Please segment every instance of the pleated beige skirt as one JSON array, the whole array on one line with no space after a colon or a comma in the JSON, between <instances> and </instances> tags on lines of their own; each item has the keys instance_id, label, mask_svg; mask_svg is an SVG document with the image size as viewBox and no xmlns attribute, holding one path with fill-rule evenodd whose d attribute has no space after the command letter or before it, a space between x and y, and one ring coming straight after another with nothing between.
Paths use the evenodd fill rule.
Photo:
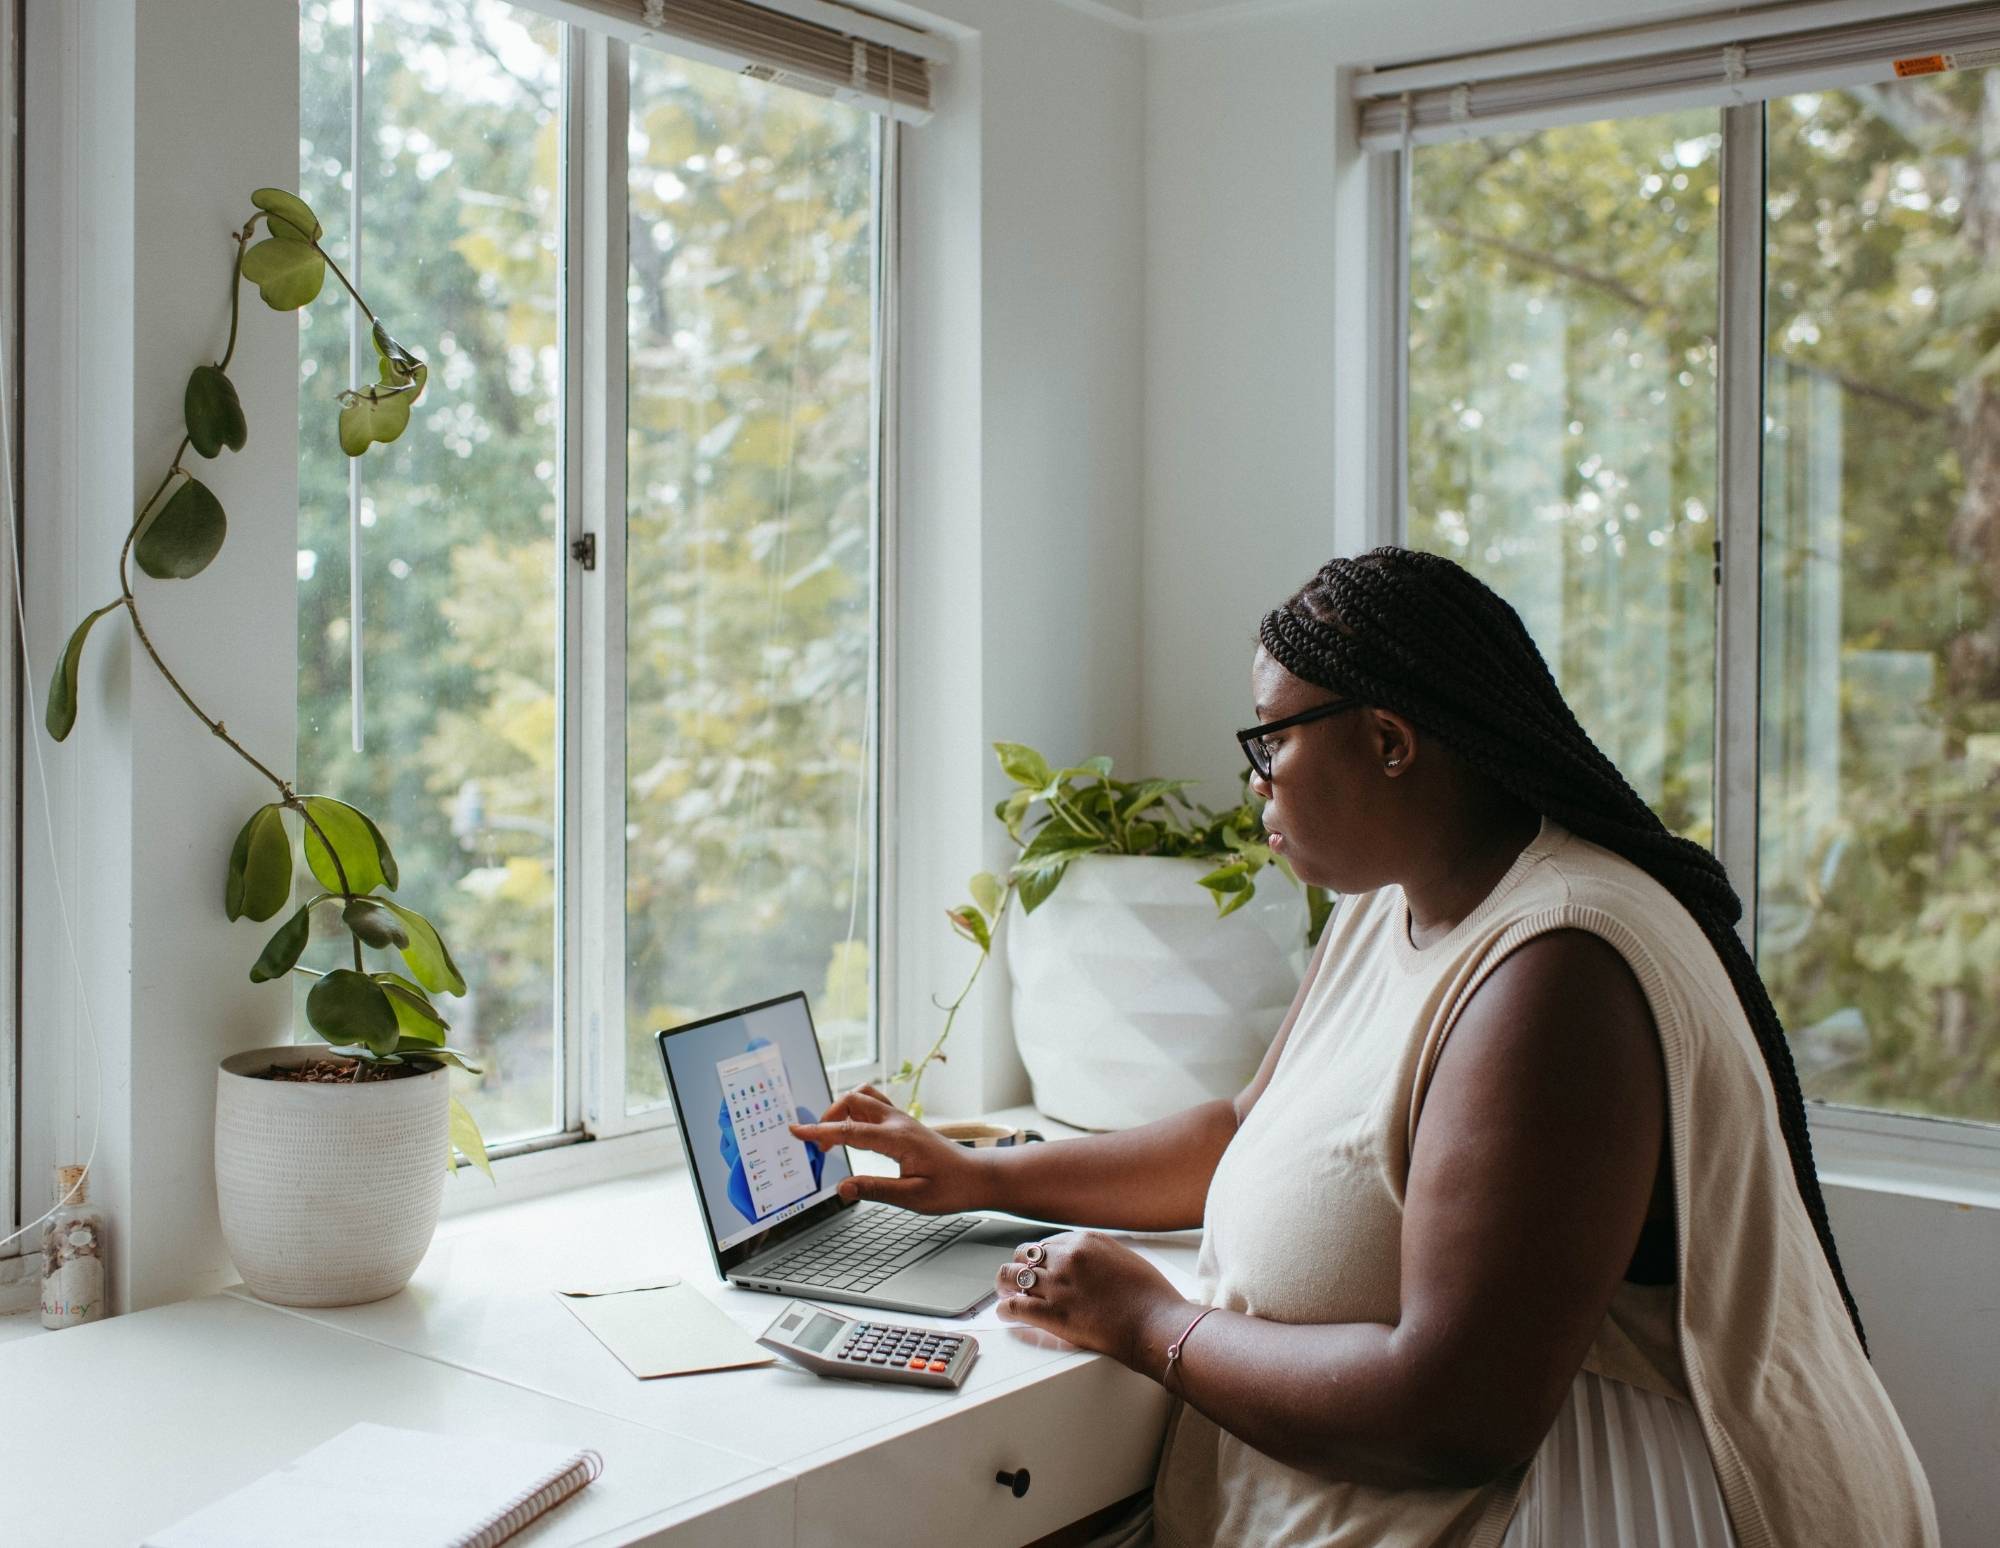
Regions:
<instances>
[{"instance_id":1,"label":"pleated beige skirt","mask_svg":"<svg viewBox=\"0 0 2000 1548\"><path fill-rule=\"evenodd\" d=\"M1501 1548L1736 1548L1717 1478L1694 1408L1666 1396L1583 1371L1533 1461Z\"/></svg>"}]
</instances>

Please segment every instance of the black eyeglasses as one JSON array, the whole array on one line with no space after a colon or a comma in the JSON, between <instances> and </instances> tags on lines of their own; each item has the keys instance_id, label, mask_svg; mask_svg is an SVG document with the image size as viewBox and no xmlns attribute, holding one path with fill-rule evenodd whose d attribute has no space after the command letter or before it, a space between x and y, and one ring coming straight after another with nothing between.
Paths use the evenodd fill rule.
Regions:
<instances>
[{"instance_id":1,"label":"black eyeglasses","mask_svg":"<svg viewBox=\"0 0 2000 1548\"><path fill-rule=\"evenodd\" d=\"M1268 734L1287 729L1343 711L1361 706L1363 700L1343 699L1318 706L1295 715L1237 731L1235 735L1253 771L1260 777L1269 780L1271 776L1274 750L1264 740Z\"/></svg>"}]
</instances>

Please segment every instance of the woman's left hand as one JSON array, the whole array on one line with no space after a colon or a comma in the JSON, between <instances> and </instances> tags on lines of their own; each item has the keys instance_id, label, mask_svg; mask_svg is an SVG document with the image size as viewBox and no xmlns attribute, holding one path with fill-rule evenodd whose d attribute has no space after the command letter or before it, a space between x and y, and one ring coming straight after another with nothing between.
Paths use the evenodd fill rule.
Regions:
<instances>
[{"instance_id":1,"label":"woman's left hand","mask_svg":"<svg viewBox=\"0 0 2000 1548\"><path fill-rule=\"evenodd\" d=\"M1078 1347L1102 1352L1157 1378L1166 1345L1178 1327L1162 1333L1180 1311L1192 1309L1160 1271L1133 1250L1098 1233L1070 1231L1021 1246L997 1276L999 1316L1045 1330Z\"/></svg>"}]
</instances>

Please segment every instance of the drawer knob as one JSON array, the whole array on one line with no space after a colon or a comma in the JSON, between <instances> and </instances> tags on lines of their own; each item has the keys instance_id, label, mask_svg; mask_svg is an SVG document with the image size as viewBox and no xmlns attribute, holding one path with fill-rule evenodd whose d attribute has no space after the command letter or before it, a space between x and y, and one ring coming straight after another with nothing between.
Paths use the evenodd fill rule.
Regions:
<instances>
[{"instance_id":1,"label":"drawer knob","mask_svg":"<svg viewBox=\"0 0 2000 1548\"><path fill-rule=\"evenodd\" d=\"M1010 1489L1014 1497L1018 1499L1026 1495L1030 1487L1030 1473L1025 1467L1013 1472L1000 1472L996 1474L996 1482Z\"/></svg>"}]
</instances>

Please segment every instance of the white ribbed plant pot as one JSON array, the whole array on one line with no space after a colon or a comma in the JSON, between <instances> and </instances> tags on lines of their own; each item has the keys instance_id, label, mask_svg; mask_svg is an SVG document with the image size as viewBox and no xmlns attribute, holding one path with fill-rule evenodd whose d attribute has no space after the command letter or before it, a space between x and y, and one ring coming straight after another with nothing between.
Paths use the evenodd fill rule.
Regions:
<instances>
[{"instance_id":1,"label":"white ribbed plant pot","mask_svg":"<svg viewBox=\"0 0 2000 1548\"><path fill-rule=\"evenodd\" d=\"M294 1306L352 1305L382 1299L405 1286L432 1240L441 1203L449 1130L447 1071L442 1067L421 1075L355 1084L271 1081L254 1073L327 1055L323 1045L291 1045L245 1052L223 1060L218 1075L214 1163L222 1229L231 1256L247 1287L265 1301Z\"/></svg>"},{"instance_id":2,"label":"white ribbed plant pot","mask_svg":"<svg viewBox=\"0 0 2000 1548\"><path fill-rule=\"evenodd\" d=\"M1307 904L1303 892L1272 868L1260 874L1253 902L1220 919L1212 896L1196 882L1215 862L1152 857L1086 856L1072 863L1052 895L1032 914L1017 911L1005 924L1015 1038L1041 1112L1082 1129L1117 1129L1145 1123L1206 1100L1236 1095L1253 1076L1299 984L1306 958Z\"/></svg>"}]
</instances>

